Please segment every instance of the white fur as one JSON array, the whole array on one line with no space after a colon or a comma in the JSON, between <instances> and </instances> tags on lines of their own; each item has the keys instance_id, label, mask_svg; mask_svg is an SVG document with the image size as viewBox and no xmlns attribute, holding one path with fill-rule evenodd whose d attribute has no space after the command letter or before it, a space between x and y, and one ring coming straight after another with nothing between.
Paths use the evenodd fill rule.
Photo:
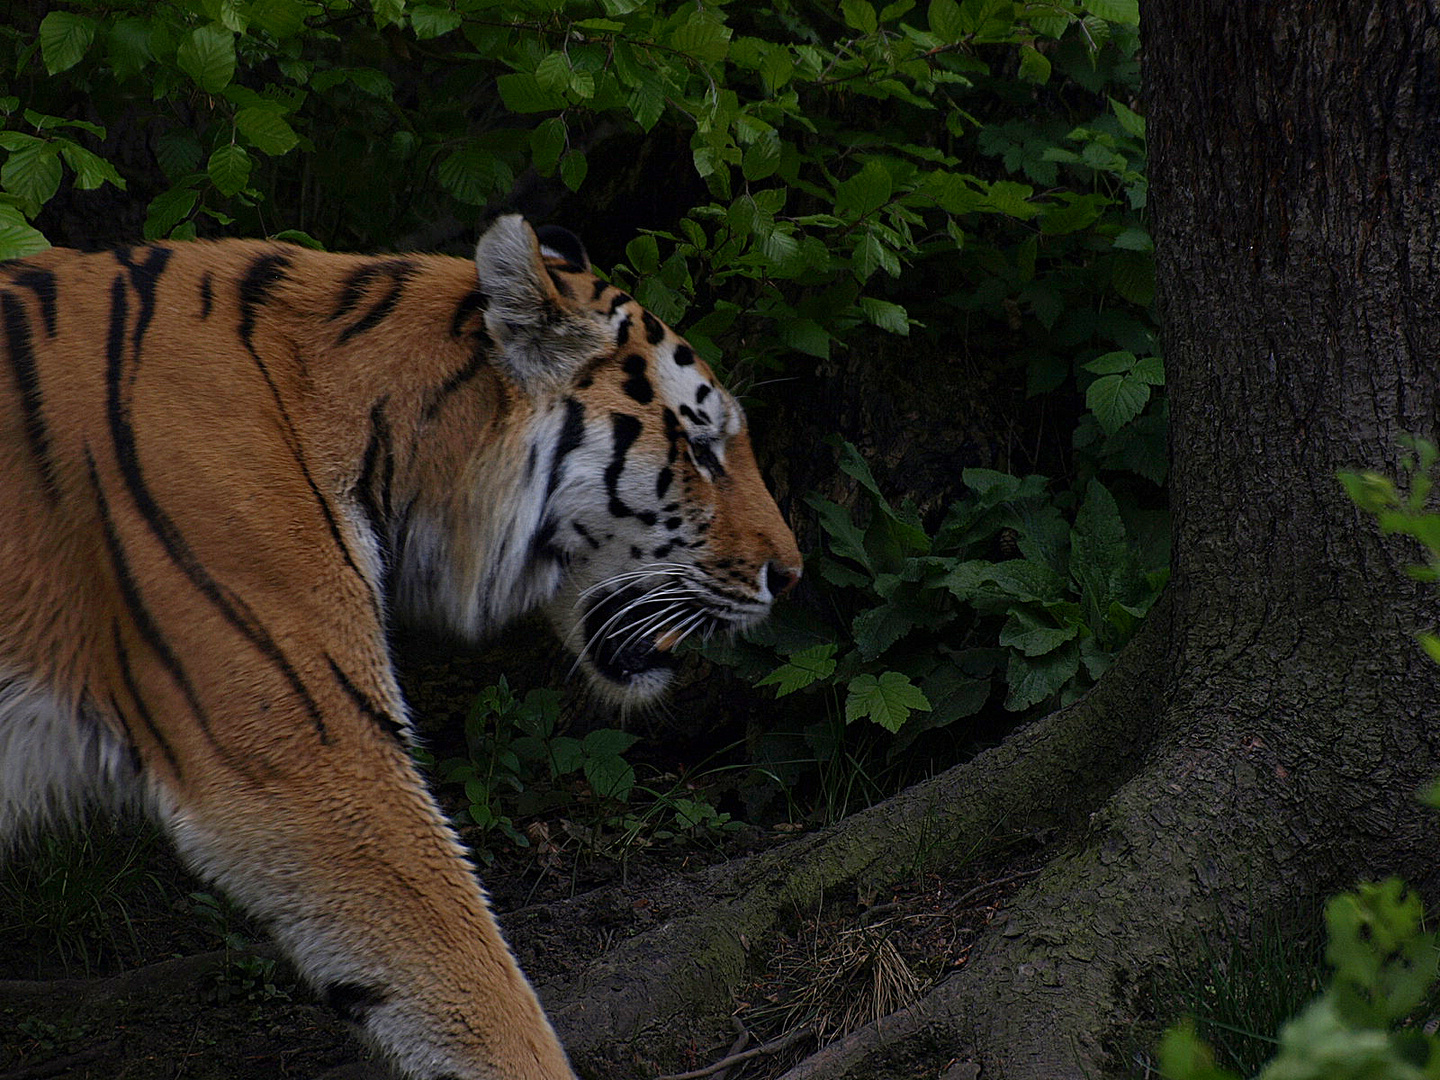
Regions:
<instances>
[{"instance_id":1,"label":"white fur","mask_svg":"<svg viewBox=\"0 0 1440 1080\"><path fill-rule=\"evenodd\" d=\"M28 677L0 670L0 842L26 828L72 815L93 803L112 810L137 801L143 789L127 747L96 711L66 707L51 693Z\"/></svg>"}]
</instances>

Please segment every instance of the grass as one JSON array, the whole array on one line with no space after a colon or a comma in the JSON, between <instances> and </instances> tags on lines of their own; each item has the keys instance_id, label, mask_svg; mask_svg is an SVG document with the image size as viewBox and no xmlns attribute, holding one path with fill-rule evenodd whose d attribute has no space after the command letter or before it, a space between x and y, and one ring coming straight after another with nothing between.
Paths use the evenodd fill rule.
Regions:
<instances>
[{"instance_id":1,"label":"grass","mask_svg":"<svg viewBox=\"0 0 1440 1080\"><path fill-rule=\"evenodd\" d=\"M1323 930L1318 914L1268 920L1242 938L1223 924L1175 951L1179 963L1151 977L1138 999L1145 1002L1148 1023L1138 1025L1118 1050L1131 1080L1151 1080L1160 1076L1154 1052L1161 1030L1182 1018L1192 1018L1199 1036L1213 1048L1216 1066L1254 1077L1277 1050L1275 1033L1321 991L1328 973Z\"/></svg>"},{"instance_id":2,"label":"grass","mask_svg":"<svg viewBox=\"0 0 1440 1080\"><path fill-rule=\"evenodd\" d=\"M0 939L26 943L35 975L56 967L65 974L91 974L117 957L142 955L144 950L137 932L137 915L167 904L172 888L164 879L167 870L156 859L164 847L155 829L147 824L98 817L90 821L68 824L41 834L7 852L0 852Z\"/></svg>"}]
</instances>

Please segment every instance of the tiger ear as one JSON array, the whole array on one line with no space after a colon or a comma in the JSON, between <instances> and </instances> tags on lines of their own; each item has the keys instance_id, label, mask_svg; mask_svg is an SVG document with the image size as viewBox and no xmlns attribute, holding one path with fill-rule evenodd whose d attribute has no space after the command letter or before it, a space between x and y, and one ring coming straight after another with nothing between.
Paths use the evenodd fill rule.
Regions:
<instances>
[{"instance_id":1,"label":"tiger ear","mask_svg":"<svg viewBox=\"0 0 1440 1080\"><path fill-rule=\"evenodd\" d=\"M507 215L497 219L479 240L475 256L479 285L486 298L485 325L498 350L497 361L531 397L563 391L582 367L604 348L609 333L599 318L564 295L544 262L541 245L533 228L519 215ZM547 229L547 242L557 256L574 265L574 251L568 247L555 248ZM578 238L567 235L589 267Z\"/></svg>"}]
</instances>

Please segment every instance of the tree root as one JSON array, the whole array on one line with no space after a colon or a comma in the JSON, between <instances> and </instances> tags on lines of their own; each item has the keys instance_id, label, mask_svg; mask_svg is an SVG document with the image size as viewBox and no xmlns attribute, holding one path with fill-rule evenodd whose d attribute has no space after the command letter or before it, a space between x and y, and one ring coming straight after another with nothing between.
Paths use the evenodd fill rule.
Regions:
<instances>
[{"instance_id":1,"label":"tree root","mask_svg":"<svg viewBox=\"0 0 1440 1080\"><path fill-rule=\"evenodd\" d=\"M990 850L1006 830L1069 822L1100 805L1140 764L1161 712L1159 668L1165 657L1168 617L1162 601L1107 679L1087 698L1034 724L972 760L826 830L764 853L684 879L688 901L677 901L666 924L621 942L574 979L542 985L540 993L582 1076L654 1075L656 1062L673 1066L700 1047L723 1047L732 1000L754 966L767 936L792 912L813 909L836 890L881 886L952 865Z\"/></svg>"}]
</instances>

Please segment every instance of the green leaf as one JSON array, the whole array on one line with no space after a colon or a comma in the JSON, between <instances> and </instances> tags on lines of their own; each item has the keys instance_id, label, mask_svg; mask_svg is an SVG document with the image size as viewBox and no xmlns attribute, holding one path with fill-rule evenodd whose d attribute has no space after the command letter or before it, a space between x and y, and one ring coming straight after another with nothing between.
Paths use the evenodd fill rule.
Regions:
<instances>
[{"instance_id":1,"label":"green leaf","mask_svg":"<svg viewBox=\"0 0 1440 1080\"><path fill-rule=\"evenodd\" d=\"M108 182L123 191L127 185L111 163L91 152L67 140L61 142L60 153L64 160L76 172L75 187L85 190L97 188L103 183Z\"/></svg>"},{"instance_id":2,"label":"green leaf","mask_svg":"<svg viewBox=\"0 0 1440 1080\"><path fill-rule=\"evenodd\" d=\"M1112 276L1112 283L1119 294L1126 299L1141 306L1147 306L1153 301L1155 286L1153 257L1148 253L1129 251L1120 251Z\"/></svg>"},{"instance_id":3,"label":"green leaf","mask_svg":"<svg viewBox=\"0 0 1440 1080\"><path fill-rule=\"evenodd\" d=\"M26 257L47 249L51 246L48 240L37 230L24 221L23 217L9 207L0 206L0 261Z\"/></svg>"},{"instance_id":4,"label":"green leaf","mask_svg":"<svg viewBox=\"0 0 1440 1080\"><path fill-rule=\"evenodd\" d=\"M492 155L472 146L458 149L442 160L437 169L437 178L443 188L459 201L471 205L482 206L488 204L494 189L495 173Z\"/></svg>"},{"instance_id":5,"label":"green leaf","mask_svg":"<svg viewBox=\"0 0 1440 1080\"><path fill-rule=\"evenodd\" d=\"M782 144L778 133L772 130L760 134L751 145L747 147L742 158L742 173L748 181L757 181L769 177L779 168L782 157Z\"/></svg>"},{"instance_id":6,"label":"green leaf","mask_svg":"<svg viewBox=\"0 0 1440 1080\"><path fill-rule=\"evenodd\" d=\"M853 621L851 630L862 659L869 661L876 659L917 625L915 621L894 605L887 603L861 612Z\"/></svg>"},{"instance_id":7,"label":"green leaf","mask_svg":"<svg viewBox=\"0 0 1440 1080\"><path fill-rule=\"evenodd\" d=\"M1047 83L1051 75L1052 68L1050 60L1031 45L1026 44L1021 46L1018 73L1021 80L1041 85Z\"/></svg>"},{"instance_id":8,"label":"green leaf","mask_svg":"<svg viewBox=\"0 0 1440 1080\"><path fill-rule=\"evenodd\" d=\"M158 195L150 203L143 232L146 240L161 238L167 235L190 214L199 198L199 192L190 186L178 186Z\"/></svg>"},{"instance_id":9,"label":"green leaf","mask_svg":"<svg viewBox=\"0 0 1440 1080\"><path fill-rule=\"evenodd\" d=\"M1017 649L1026 657L1037 657L1051 652L1076 638L1081 630L1077 624L1057 627L1024 608L1014 608L999 637L999 642L1002 646Z\"/></svg>"},{"instance_id":10,"label":"green leaf","mask_svg":"<svg viewBox=\"0 0 1440 1080\"><path fill-rule=\"evenodd\" d=\"M831 335L816 321L806 318L784 319L776 328L779 339L789 348L822 359L829 359Z\"/></svg>"},{"instance_id":11,"label":"green leaf","mask_svg":"<svg viewBox=\"0 0 1440 1080\"><path fill-rule=\"evenodd\" d=\"M892 182L889 172L878 162L872 159L866 162L858 173L836 185L835 203L836 213L862 216L884 205L891 198Z\"/></svg>"},{"instance_id":12,"label":"green leaf","mask_svg":"<svg viewBox=\"0 0 1440 1080\"><path fill-rule=\"evenodd\" d=\"M1098 375L1121 374L1132 372L1137 362L1134 353L1127 351L1114 351L1098 357L1084 364L1084 369Z\"/></svg>"},{"instance_id":13,"label":"green leaf","mask_svg":"<svg viewBox=\"0 0 1440 1080\"><path fill-rule=\"evenodd\" d=\"M1143 117L1116 99L1110 98L1110 104L1113 112L1124 131L1135 138L1145 138L1145 121Z\"/></svg>"},{"instance_id":14,"label":"green leaf","mask_svg":"<svg viewBox=\"0 0 1440 1080\"><path fill-rule=\"evenodd\" d=\"M702 10L697 10L671 34L670 45L678 51L706 64L720 64L727 55L731 30L710 13Z\"/></svg>"},{"instance_id":15,"label":"green leaf","mask_svg":"<svg viewBox=\"0 0 1440 1080\"><path fill-rule=\"evenodd\" d=\"M253 26L281 40L298 34L304 27L306 16L319 10L318 5L302 0L254 0L249 9L250 22Z\"/></svg>"},{"instance_id":16,"label":"green leaf","mask_svg":"<svg viewBox=\"0 0 1440 1080\"><path fill-rule=\"evenodd\" d=\"M565 121L559 117L551 117L539 123L531 133L529 139L532 155L532 163L537 172L544 177L552 175L566 146L568 131Z\"/></svg>"},{"instance_id":17,"label":"green leaf","mask_svg":"<svg viewBox=\"0 0 1440 1080\"><path fill-rule=\"evenodd\" d=\"M587 174L588 168L588 163L584 154L578 150L571 150L565 154L560 165L560 177L567 188L573 192L578 191Z\"/></svg>"},{"instance_id":18,"label":"green leaf","mask_svg":"<svg viewBox=\"0 0 1440 1080\"><path fill-rule=\"evenodd\" d=\"M109 28L106 44L106 58L117 79L122 81L140 73L154 57L150 45L151 35L149 22L138 18L126 18L118 21Z\"/></svg>"},{"instance_id":19,"label":"green leaf","mask_svg":"<svg viewBox=\"0 0 1440 1080\"><path fill-rule=\"evenodd\" d=\"M562 108L565 104L563 94L547 91L541 85L534 74L522 72L502 75L496 79L496 87L504 104L511 112L525 114Z\"/></svg>"},{"instance_id":20,"label":"green leaf","mask_svg":"<svg viewBox=\"0 0 1440 1080\"><path fill-rule=\"evenodd\" d=\"M1006 678L1007 686L1005 708L1010 711L1022 711L1044 701L1060 691L1078 673L1080 660L1078 648L1072 642L1056 650L1037 657L1028 657L1017 651L1011 651Z\"/></svg>"},{"instance_id":21,"label":"green leaf","mask_svg":"<svg viewBox=\"0 0 1440 1080\"><path fill-rule=\"evenodd\" d=\"M836 647L832 642L811 647L792 654L787 662L757 682L757 686L775 685L777 698L796 691L828 677L834 672L836 665L834 658Z\"/></svg>"},{"instance_id":22,"label":"green leaf","mask_svg":"<svg viewBox=\"0 0 1440 1080\"><path fill-rule=\"evenodd\" d=\"M63 172L56 145L49 143L38 142L11 153L0 170L0 187L38 208L52 198L58 190Z\"/></svg>"},{"instance_id":23,"label":"green leaf","mask_svg":"<svg viewBox=\"0 0 1440 1080\"><path fill-rule=\"evenodd\" d=\"M185 37L176 52L176 62L183 72L189 75L199 88L209 94L219 94L231 81L235 72L236 60L233 32L213 23L197 28Z\"/></svg>"},{"instance_id":24,"label":"green leaf","mask_svg":"<svg viewBox=\"0 0 1440 1080\"><path fill-rule=\"evenodd\" d=\"M229 197L238 193L246 187L252 166L252 161L248 153L244 148L233 144L220 147L211 156L207 164L207 172L212 182L222 195Z\"/></svg>"},{"instance_id":25,"label":"green leaf","mask_svg":"<svg viewBox=\"0 0 1440 1080\"><path fill-rule=\"evenodd\" d=\"M97 24L94 19L70 12L52 11L40 22L39 35L42 56L47 72L52 75L68 70L81 60L94 40Z\"/></svg>"},{"instance_id":26,"label":"green leaf","mask_svg":"<svg viewBox=\"0 0 1440 1080\"><path fill-rule=\"evenodd\" d=\"M873 324L892 333L904 336L909 336L910 322L905 308L898 304L865 296L860 298L859 304L867 320Z\"/></svg>"},{"instance_id":27,"label":"green leaf","mask_svg":"<svg viewBox=\"0 0 1440 1080\"><path fill-rule=\"evenodd\" d=\"M911 682L908 676L900 672L887 671L878 676L863 673L849 682L845 711L847 725L861 718L869 718L892 732L898 732L913 711L929 711L931 707L923 692Z\"/></svg>"},{"instance_id":28,"label":"green leaf","mask_svg":"<svg viewBox=\"0 0 1440 1080\"><path fill-rule=\"evenodd\" d=\"M959 4L954 0L931 0L928 10L928 21L930 30L945 44L958 43L965 34Z\"/></svg>"},{"instance_id":29,"label":"green leaf","mask_svg":"<svg viewBox=\"0 0 1440 1080\"><path fill-rule=\"evenodd\" d=\"M414 7L410 13L410 20L417 39L422 40L432 39L453 31L461 26L462 20L460 12L440 7L427 7Z\"/></svg>"},{"instance_id":30,"label":"green leaf","mask_svg":"<svg viewBox=\"0 0 1440 1080\"><path fill-rule=\"evenodd\" d=\"M1096 16L1107 21L1132 26L1139 26L1139 0L1084 0L1083 8Z\"/></svg>"},{"instance_id":31,"label":"green leaf","mask_svg":"<svg viewBox=\"0 0 1440 1080\"><path fill-rule=\"evenodd\" d=\"M1154 248L1153 240L1150 235L1145 229L1137 227L1128 227L1117 234L1112 242L1113 248L1146 252L1153 252Z\"/></svg>"},{"instance_id":32,"label":"green leaf","mask_svg":"<svg viewBox=\"0 0 1440 1080\"><path fill-rule=\"evenodd\" d=\"M867 0L842 0L841 7L843 18L847 25L865 35L873 34L879 25L875 9Z\"/></svg>"},{"instance_id":33,"label":"green leaf","mask_svg":"<svg viewBox=\"0 0 1440 1080\"><path fill-rule=\"evenodd\" d=\"M639 81L627 98L627 106L639 126L647 132L652 129L663 113L666 99L663 84L652 72L645 71L640 74Z\"/></svg>"},{"instance_id":34,"label":"green leaf","mask_svg":"<svg viewBox=\"0 0 1440 1080\"><path fill-rule=\"evenodd\" d=\"M1112 435L1142 412L1150 397L1150 385L1131 375L1112 374L1103 376L1091 384L1086 393L1086 404L1106 433Z\"/></svg>"},{"instance_id":35,"label":"green leaf","mask_svg":"<svg viewBox=\"0 0 1440 1080\"><path fill-rule=\"evenodd\" d=\"M282 108L278 106L272 108L253 106L240 109L235 116L236 126L251 144L266 154L283 155L296 146L299 140L293 129L284 117Z\"/></svg>"},{"instance_id":36,"label":"green leaf","mask_svg":"<svg viewBox=\"0 0 1440 1080\"><path fill-rule=\"evenodd\" d=\"M628 751L638 741L639 736L617 729L603 728L589 732L582 740L582 750L587 757L617 757Z\"/></svg>"},{"instance_id":37,"label":"green leaf","mask_svg":"<svg viewBox=\"0 0 1440 1080\"><path fill-rule=\"evenodd\" d=\"M156 141L156 158L167 177L173 180L197 170L203 151L197 137L188 127L177 127L163 132Z\"/></svg>"}]
</instances>

